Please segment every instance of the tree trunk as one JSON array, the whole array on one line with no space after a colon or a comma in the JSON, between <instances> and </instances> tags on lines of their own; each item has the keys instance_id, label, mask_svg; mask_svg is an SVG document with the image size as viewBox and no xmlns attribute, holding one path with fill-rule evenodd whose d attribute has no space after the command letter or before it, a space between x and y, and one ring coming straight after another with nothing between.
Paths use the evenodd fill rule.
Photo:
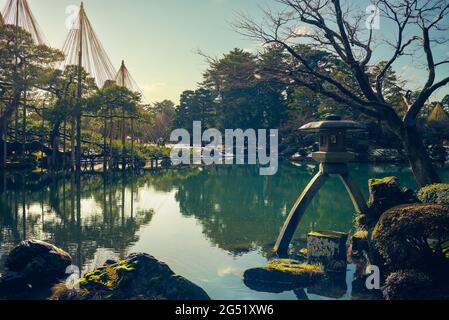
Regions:
<instances>
[{"instance_id":1,"label":"tree trunk","mask_svg":"<svg viewBox=\"0 0 449 320\"><path fill-rule=\"evenodd\" d=\"M72 172L75 171L75 119L73 116L71 120L71 125L70 140L71 146L70 163L70 167Z\"/></svg>"},{"instance_id":2,"label":"tree trunk","mask_svg":"<svg viewBox=\"0 0 449 320\"><path fill-rule=\"evenodd\" d=\"M405 125L401 131L401 139L407 156L418 184L422 187L432 184L439 183L441 182L440 178L437 173L428 154L421 137L416 127L405 127Z\"/></svg>"},{"instance_id":3,"label":"tree trunk","mask_svg":"<svg viewBox=\"0 0 449 320\"><path fill-rule=\"evenodd\" d=\"M387 111L384 115L387 127L400 139L416 180L418 184L422 187L433 184L442 182L441 181L437 173L429 156L426 148L416 126L407 126L397 114L392 110L389 114Z\"/></svg>"},{"instance_id":4,"label":"tree trunk","mask_svg":"<svg viewBox=\"0 0 449 320\"><path fill-rule=\"evenodd\" d=\"M59 163L60 163L58 158L59 150L59 134L60 122L58 121L59 122L55 123L50 134L50 143L52 150L52 155L51 168L52 170L56 169Z\"/></svg>"},{"instance_id":5,"label":"tree trunk","mask_svg":"<svg viewBox=\"0 0 449 320\"><path fill-rule=\"evenodd\" d=\"M10 105L6 105L3 112L2 116L0 118L0 136L2 140L2 157L0 157L0 166L5 168L7 156L8 151L7 148L8 125L15 112L17 111L19 106L21 93L20 91L15 91L14 95ZM16 128L15 134L17 138L17 126Z\"/></svg>"}]
</instances>

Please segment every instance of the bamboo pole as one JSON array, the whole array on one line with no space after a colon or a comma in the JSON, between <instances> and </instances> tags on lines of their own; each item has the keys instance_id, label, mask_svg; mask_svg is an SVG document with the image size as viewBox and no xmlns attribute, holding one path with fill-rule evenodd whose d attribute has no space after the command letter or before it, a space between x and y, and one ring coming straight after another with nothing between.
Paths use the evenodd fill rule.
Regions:
<instances>
[{"instance_id":1,"label":"bamboo pole","mask_svg":"<svg viewBox=\"0 0 449 320\"><path fill-rule=\"evenodd\" d=\"M105 115L104 120L103 137L103 172L106 172L107 170L107 158L106 154L107 146L107 119Z\"/></svg>"},{"instance_id":2,"label":"bamboo pole","mask_svg":"<svg viewBox=\"0 0 449 320\"><path fill-rule=\"evenodd\" d=\"M123 107L122 108L121 130L122 148L122 170L125 170L126 168L126 141L125 122L125 111Z\"/></svg>"},{"instance_id":3,"label":"bamboo pole","mask_svg":"<svg viewBox=\"0 0 449 320\"><path fill-rule=\"evenodd\" d=\"M77 96L78 100L76 126L77 143L76 146L76 170L79 174L81 171L81 115L82 111L81 110L82 88L82 70L83 48L83 35L84 29L83 31L84 17L84 7L82 2L81 4L79 22L80 23L79 28L79 44L78 67L78 85Z\"/></svg>"}]
</instances>

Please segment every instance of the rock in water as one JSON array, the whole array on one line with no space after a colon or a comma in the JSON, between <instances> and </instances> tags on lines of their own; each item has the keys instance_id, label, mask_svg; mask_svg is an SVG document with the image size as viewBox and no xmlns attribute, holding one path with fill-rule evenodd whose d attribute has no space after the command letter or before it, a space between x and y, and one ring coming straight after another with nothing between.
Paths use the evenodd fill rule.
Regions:
<instances>
[{"instance_id":1,"label":"rock in water","mask_svg":"<svg viewBox=\"0 0 449 320\"><path fill-rule=\"evenodd\" d=\"M137 299L142 300L208 300L210 299L206 292L196 285L184 278L175 274L166 264L159 261L150 255L140 253L138 254L132 254L124 260L113 263L110 261L102 267L86 274L79 282L80 290L71 290L62 285L55 287L53 298L55 300L133 300Z\"/></svg>"},{"instance_id":2,"label":"rock in water","mask_svg":"<svg viewBox=\"0 0 449 320\"><path fill-rule=\"evenodd\" d=\"M252 289L258 291L279 293L300 288L305 288L324 278L324 272L321 266L305 264L294 260L284 259L277 259L270 261L264 268L256 268L247 270L244 274L244 281L247 286Z\"/></svg>"},{"instance_id":3,"label":"rock in water","mask_svg":"<svg viewBox=\"0 0 449 320\"><path fill-rule=\"evenodd\" d=\"M356 260L363 259L365 251L367 254L369 251L369 235L368 231L361 229L360 229L351 237L350 244L349 255L352 261Z\"/></svg>"},{"instance_id":4,"label":"rock in water","mask_svg":"<svg viewBox=\"0 0 449 320\"><path fill-rule=\"evenodd\" d=\"M411 204L419 202L413 190L402 187L399 181L396 177L388 177L381 179L373 179L369 180L369 187L370 197L368 205L368 212L365 212L356 218L358 225L364 229L371 230L376 225L379 220L381 215L388 210L394 207L405 204Z\"/></svg>"},{"instance_id":5,"label":"rock in water","mask_svg":"<svg viewBox=\"0 0 449 320\"><path fill-rule=\"evenodd\" d=\"M44 286L51 285L66 277L66 268L71 265L72 261L71 257L68 253L53 245L42 241L34 240L27 240L22 242L15 248L11 252L7 257L5 265L9 272L18 274L33 286Z\"/></svg>"},{"instance_id":6,"label":"rock in water","mask_svg":"<svg viewBox=\"0 0 449 320\"><path fill-rule=\"evenodd\" d=\"M333 271L342 272L346 271L347 263L347 246L348 234L339 232L313 232L308 235L308 261L314 263L321 263L327 271Z\"/></svg>"}]
</instances>

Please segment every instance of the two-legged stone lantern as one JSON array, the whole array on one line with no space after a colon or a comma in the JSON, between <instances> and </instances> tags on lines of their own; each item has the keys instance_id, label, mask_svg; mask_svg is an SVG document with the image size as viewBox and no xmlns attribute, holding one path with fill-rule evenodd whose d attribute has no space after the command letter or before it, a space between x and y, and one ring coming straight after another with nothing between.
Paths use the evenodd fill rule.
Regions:
<instances>
[{"instance_id":1,"label":"two-legged stone lantern","mask_svg":"<svg viewBox=\"0 0 449 320\"><path fill-rule=\"evenodd\" d=\"M312 132L316 132L320 134L319 148L318 152L313 153L313 159L320 164L320 169L318 173L311 181L301 195L294 206L287 219L275 246L274 251L280 256L287 256L289 246L297 227L307 208L319 190L323 185L330 175L339 175L351 198L357 213L363 213L366 209L366 203L360 190L350 176L347 163L354 159L354 155L346 150L346 133L349 131L358 131L366 129L363 125L353 121L343 121L339 116L329 115L325 121L310 123L300 128L301 131Z\"/></svg>"}]
</instances>

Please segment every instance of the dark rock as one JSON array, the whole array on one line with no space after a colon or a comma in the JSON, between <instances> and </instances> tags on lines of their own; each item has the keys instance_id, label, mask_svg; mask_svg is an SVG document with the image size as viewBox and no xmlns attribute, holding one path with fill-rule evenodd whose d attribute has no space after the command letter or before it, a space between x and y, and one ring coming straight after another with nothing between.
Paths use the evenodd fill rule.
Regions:
<instances>
[{"instance_id":1,"label":"dark rock","mask_svg":"<svg viewBox=\"0 0 449 320\"><path fill-rule=\"evenodd\" d=\"M435 285L429 275L421 272L410 270L405 271L399 271L391 274L387 279L383 289L384 298L388 300L431 300L435 298L431 293L434 289Z\"/></svg>"},{"instance_id":2,"label":"dark rock","mask_svg":"<svg viewBox=\"0 0 449 320\"><path fill-rule=\"evenodd\" d=\"M368 206L369 206L368 211L357 217L356 221L359 227L370 230L374 227L379 220L380 216L386 211L394 207L405 204L419 203L413 190L401 187L399 180L395 177L387 177L382 179L373 179L369 180L369 188L370 196Z\"/></svg>"},{"instance_id":3,"label":"dark rock","mask_svg":"<svg viewBox=\"0 0 449 320\"><path fill-rule=\"evenodd\" d=\"M449 206L435 205L413 204L415 205L406 205L393 208L384 213L375 228L372 235L372 242L384 260L384 263L388 270L393 271L402 270L412 266L416 269L420 269L432 272L445 274L449 268L449 260L445 255L446 240L449 235Z\"/></svg>"},{"instance_id":4,"label":"dark rock","mask_svg":"<svg viewBox=\"0 0 449 320\"><path fill-rule=\"evenodd\" d=\"M114 264L109 263L104 266L86 274L79 282L80 290L72 290L59 286L55 288L53 299L58 300L132 300L136 299L143 300L208 300L210 299L204 290L181 276L175 275L171 269L164 263L147 254L131 254L129 257Z\"/></svg>"},{"instance_id":5,"label":"dark rock","mask_svg":"<svg viewBox=\"0 0 449 320\"><path fill-rule=\"evenodd\" d=\"M305 288L324 278L324 272L321 266L317 265L304 264L294 260L282 259L271 260L264 268L256 268L247 270L244 274L244 283L250 288L258 291L278 293L300 288Z\"/></svg>"},{"instance_id":6,"label":"dark rock","mask_svg":"<svg viewBox=\"0 0 449 320\"><path fill-rule=\"evenodd\" d=\"M11 252L7 257L5 265L9 272L17 273L33 286L44 286L51 285L66 277L65 273L68 266L70 266L72 259L68 253L57 247L46 242L34 240L26 240L21 243L15 248Z\"/></svg>"},{"instance_id":7,"label":"dark rock","mask_svg":"<svg viewBox=\"0 0 449 320\"><path fill-rule=\"evenodd\" d=\"M349 252L349 254L352 261L362 259L364 258L364 254L369 252L369 235L367 231L365 230L358 230L351 238Z\"/></svg>"}]
</instances>

